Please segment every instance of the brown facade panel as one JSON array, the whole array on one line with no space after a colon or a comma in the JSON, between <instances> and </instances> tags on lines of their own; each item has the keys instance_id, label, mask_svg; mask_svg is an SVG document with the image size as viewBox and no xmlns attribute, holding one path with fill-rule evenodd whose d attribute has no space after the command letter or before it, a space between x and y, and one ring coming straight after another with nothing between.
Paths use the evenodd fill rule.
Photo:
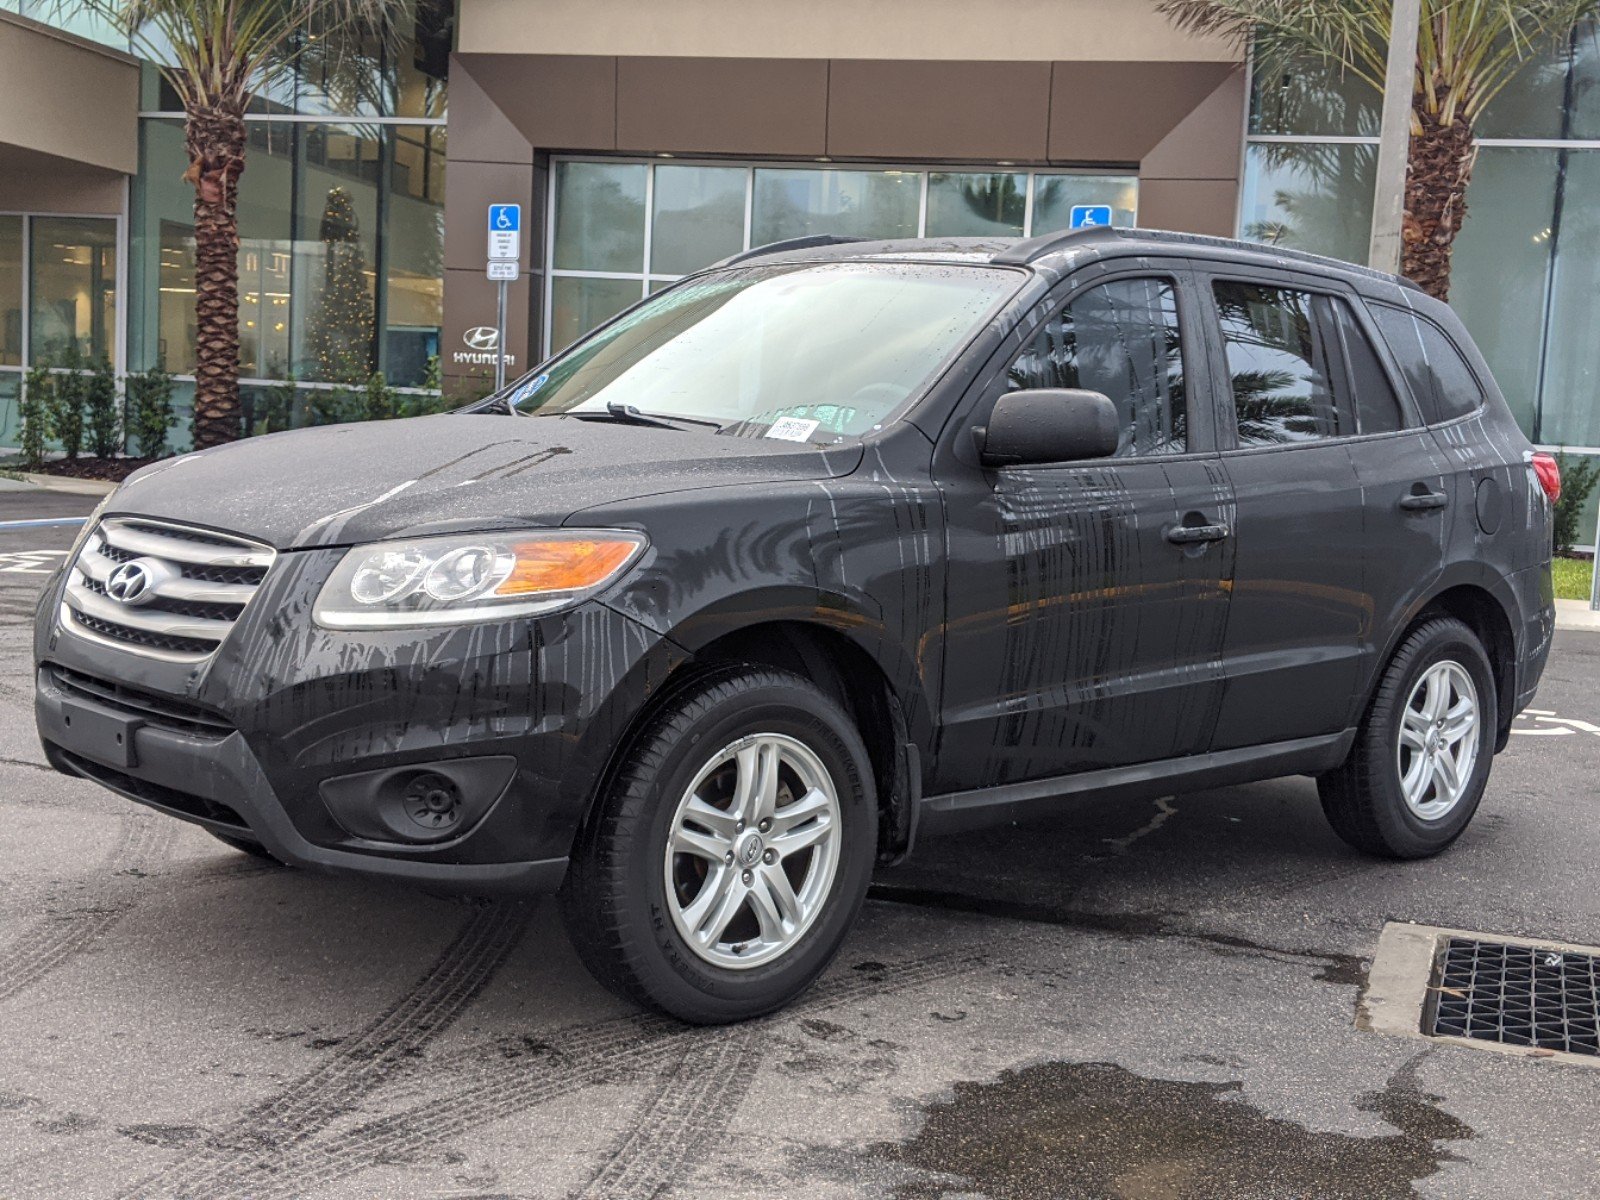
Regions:
<instances>
[{"instance_id":1,"label":"brown facade panel","mask_svg":"<svg viewBox=\"0 0 1600 1200\"><path fill-rule=\"evenodd\" d=\"M1050 65L1043 62L836 60L831 63L828 99L828 154L837 157L872 157L898 159L1040 161L1047 157Z\"/></svg>"},{"instance_id":2,"label":"brown facade panel","mask_svg":"<svg viewBox=\"0 0 1600 1200\"><path fill-rule=\"evenodd\" d=\"M1235 69L1232 64L1201 62L1059 62L1052 64L1049 128L1049 158L1055 162L1124 163L1141 161Z\"/></svg>"},{"instance_id":3,"label":"brown facade panel","mask_svg":"<svg viewBox=\"0 0 1600 1200\"><path fill-rule=\"evenodd\" d=\"M453 57L453 65L469 73L486 98L498 108L519 136L538 149L612 150L616 147L616 104L617 60L609 56L573 55L458 54ZM452 74L451 119L453 143L458 104ZM508 161L504 156L484 155L486 161Z\"/></svg>"},{"instance_id":4,"label":"brown facade panel","mask_svg":"<svg viewBox=\"0 0 1600 1200\"><path fill-rule=\"evenodd\" d=\"M1143 178L1200 179L1237 178L1240 170L1247 88L1244 72L1240 70L1225 78L1212 93L1198 103L1142 161L1140 173Z\"/></svg>"},{"instance_id":5,"label":"brown facade panel","mask_svg":"<svg viewBox=\"0 0 1600 1200\"><path fill-rule=\"evenodd\" d=\"M485 344L482 329L492 329L497 317L497 285L490 282L481 266L475 271L449 269L445 270L444 317L440 348L441 372L452 395L488 394L494 377L493 346ZM506 367L509 380L531 365L529 354L538 344L533 292L539 285L539 277L524 274L508 288L507 350L511 357Z\"/></svg>"},{"instance_id":6,"label":"brown facade panel","mask_svg":"<svg viewBox=\"0 0 1600 1200\"><path fill-rule=\"evenodd\" d=\"M818 60L679 58L624 58L617 60L617 149L625 151L816 157L826 154L828 63Z\"/></svg>"},{"instance_id":7,"label":"brown facade panel","mask_svg":"<svg viewBox=\"0 0 1600 1200\"><path fill-rule=\"evenodd\" d=\"M496 100L487 93L474 76L474 56L454 55L452 59L450 73L449 133L447 151L449 160L507 163L513 162L528 163L532 161L533 146L504 113Z\"/></svg>"},{"instance_id":8,"label":"brown facade panel","mask_svg":"<svg viewBox=\"0 0 1600 1200\"><path fill-rule=\"evenodd\" d=\"M503 163L452 160L447 163L445 221L445 267L451 269L485 271L487 251L487 207L495 203L520 203L524 211L522 267L526 270L538 248L533 243L542 227L537 218L543 207L534 187L535 169L531 163Z\"/></svg>"},{"instance_id":9,"label":"brown facade panel","mask_svg":"<svg viewBox=\"0 0 1600 1200\"><path fill-rule=\"evenodd\" d=\"M1139 203L1139 224L1146 228L1175 230L1230 238L1237 236L1236 219L1238 184L1230 180L1141 180Z\"/></svg>"}]
</instances>

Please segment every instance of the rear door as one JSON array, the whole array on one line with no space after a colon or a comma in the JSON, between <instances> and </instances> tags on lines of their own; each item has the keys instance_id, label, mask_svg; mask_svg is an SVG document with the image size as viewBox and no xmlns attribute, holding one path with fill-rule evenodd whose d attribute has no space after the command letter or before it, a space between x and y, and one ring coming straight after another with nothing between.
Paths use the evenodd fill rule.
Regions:
<instances>
[{"instance_id":1,"label":"rear door","mask_svg":"<svg viewBox=\"0 0 1600 1200\"><path fill-rule=\"evenodd\" d=\"M1225 684L1211 749L1223 750L1326 735L1342 730L1356 683L1361 646L1372 620L1363 575L1363 491L1347 443L1357 435L1357 420L1343 381L1344 365L1336 309L1340 291L1320 278L1289 272L1231 267L1201 272L1210 330L1224 462L1234 491L1234 579L1223 649Z\"/></svg>"},{"instance_id":2,"label":"rear door","mask_svg":"<svg viewBox=\"0 0 1600 1200\"><path fill-rule=\"evenodd\" d=\"M1232 548L1227 538L1173 536L1178 525L1226 529L1230 495L1213 443L1209 393L1203 383L1206 348L1191 276L1181 264L1142 260L1138 270L1097 267L1056 289L976 386L976 399L945 429L934 468L946 504L950 561L941 747L929 792L954 791L1171 757L1204 749L1220 692L1220 661ZM1005 391L1041 387L1081 387L1106 393L1118 407L1124 431L1115 458L988 470L979 465L972 430Z\"/></svg>"}]
</instances>

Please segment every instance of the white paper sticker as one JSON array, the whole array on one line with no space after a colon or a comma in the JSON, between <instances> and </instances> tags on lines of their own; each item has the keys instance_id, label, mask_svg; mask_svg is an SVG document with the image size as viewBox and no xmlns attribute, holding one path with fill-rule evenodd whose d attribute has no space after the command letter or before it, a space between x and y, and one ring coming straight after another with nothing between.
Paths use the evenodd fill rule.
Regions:
<instances>
[{"instance_id":1,"label":"white paper sticker","mask_svg":"<svg viewBox=\"0 0 1600 1200\"><path fill-rule=\"evenodd\" d=\"M771 438L801 442L808 441L820 424L819 420L810 420L784 416L773 423L765 436Z\"/></svg>"}]
</instances>

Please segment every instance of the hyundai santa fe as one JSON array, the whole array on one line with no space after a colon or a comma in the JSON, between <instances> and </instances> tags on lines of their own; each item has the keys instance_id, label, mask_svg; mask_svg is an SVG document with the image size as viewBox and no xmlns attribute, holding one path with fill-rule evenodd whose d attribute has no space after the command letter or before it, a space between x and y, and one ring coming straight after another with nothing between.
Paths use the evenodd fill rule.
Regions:
<instances>
[{"instance_id":1,"label":"hyundai santa fe","mask_svg":"<svg viewBox=\"0 0 1600 1200\"><path fill-rule=\"evenodd\" d=\"M1441 852L1470 822L1514 716L1531 701L1552 641L1551 520L1559 473L1520 433L1482 358L1451 311L1401 280L1311 256L1185 235L1098 229L1024 240L799 240L741 254L650 296L487 400L451 415L278 434L145 467L105 502L46 595L36 622L37 724L51 764L282 863L469 892L559 892L577 953L609 987L692 1022L734 1021L779 1007L822 973L848 933L876 864L899 861L925 836L1060 812L1083 792L1136 800L1292 774L1313 775L1332 829L1363 852L1407 859Z\"/></svg>"}]
</instances>

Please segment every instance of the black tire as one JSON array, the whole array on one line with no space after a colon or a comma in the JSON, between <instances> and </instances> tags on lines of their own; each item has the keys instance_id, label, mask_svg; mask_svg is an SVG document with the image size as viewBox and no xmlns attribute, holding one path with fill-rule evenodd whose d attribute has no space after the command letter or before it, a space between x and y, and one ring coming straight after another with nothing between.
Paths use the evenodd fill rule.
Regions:
<instances>
[{"instance_id":1,"label":"black tire","mask_svg":"<svg viewBox=\"0 0 1600 1200\"><path fill-rule=\"evenodd\" d=\"M1346 763L1318 779L1322 807L1335 832L1351 846L1376 856L1407 860L1428 857L1445 849L1467 828L1480 802L1489 776L1498 726L1497 697L1489 660L1476 634L1462 622L1448 616L1423 617L1405 636L1383 674ZM1478 709L1477 754L1462 795L1448 811L1435 819L1424 819L1407 804L1402 790L1397 748L1403 711L1420 679L1431 666L1450 660L1464 668L1476 689Z\"/></svg>"},{"instance_id":2,"label":"black tire","mask_svg":"<svg viewBox=\"0 0 1600 1200\"><path fill-rule=\"evenodd\" d=\"M227 835L208 829L208 833L219 841L233 849L277 865L282 865L280 861L268 851L259 842Z\"/></svg>"},{"instance_id":3,"label":"black tire","mask_svg":"<svg viewBox=\"0 0 1600 1200\"><path fill-rule=\"evenodd\" d=\"M567 926L579 958L600 982L623 996L694 1024L716 1024L748 1019L780 1008L805 990L831 962L861 909L876 856L876 798L868 752L852 721L840 705L803 677L779 670L754 666L728 669L684 687L647 723L624 753L577 844L561 898ZM779 957L757 966L729 969L704 960L677 931L668 903L667 841L680 801L702 768L741 737L768 732L797 740L813 753L830 775L839 801L838 848L833 878L810 924Z\"/></svg>"}]
</instances>

